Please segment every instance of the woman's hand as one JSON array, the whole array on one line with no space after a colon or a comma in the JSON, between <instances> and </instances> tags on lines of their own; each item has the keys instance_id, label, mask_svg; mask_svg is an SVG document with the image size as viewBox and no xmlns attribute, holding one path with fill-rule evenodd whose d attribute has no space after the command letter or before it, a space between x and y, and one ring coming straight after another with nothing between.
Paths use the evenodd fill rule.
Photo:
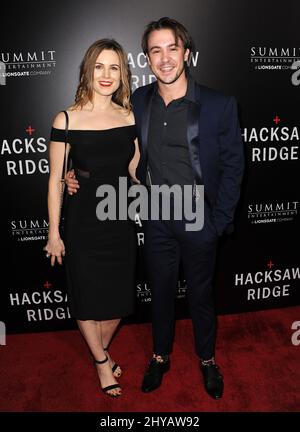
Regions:
<instances>
[{"instance_id":1,"label":"woman's hand","mask_svg":"<svg viewBox=\"0 0 300 432\"><path fill-rule=\"evenodd\" d=\"M137 179L136 174L136 170L138 163L139 162L135 160L133 158L128 167L128 171L133 182L139 184L140 184L140 181Z\"/></svg>"},{"instance_id":2,"label":"woman's hand","mask_svg":"<svg viewBox=\"0 0 300 432\"><path fill-rule=\"evenodd\" d=\"M50 262L51 262L51 266L54 266L55 262L56 259L61 266L62 264L62 259L65 255L65 248L64 243L60 237L56 237L58 238L49 238L47 243L45 247L43 249L46 253L47 258L51 257Z\"/></svg>"},{"instance_id":3,"label":"woman's hand","mask_svg":"<svg viewBox=\"0 0 300 432\"><path fill-rule=\"evenodd\" d=\"M128 169L129 173L131 178L134 183L140 184L140 180L137 179L136 175L136 171L139 161L140 157L140 153L137 139L136 138L134 142L135 146L135 152L133 157L129 164Z\"/></svg>"}]
</instances>

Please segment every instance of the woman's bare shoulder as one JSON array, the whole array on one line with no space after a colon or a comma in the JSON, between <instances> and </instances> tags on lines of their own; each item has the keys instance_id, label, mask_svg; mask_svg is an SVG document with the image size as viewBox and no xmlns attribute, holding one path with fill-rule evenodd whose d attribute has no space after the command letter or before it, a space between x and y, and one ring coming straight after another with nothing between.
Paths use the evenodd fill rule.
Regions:
<instances>
[{"instance_id":1,"label":"woman's bare shoulder","mask_svg":"<svg viewBox=\"0 0 300 432\"><path fill-rule=\"evenodd\" d=\"M65 129L66 117L63 111L60 112L55 115L53 122L53 127L59 129Z\"/></svg>"},{"instance_id":2,"label":"woman's bare shoulder","mask_svg":"<svg viewBox=\"0 0 300 432\"><path fill-rule=\"evenodd\" d=\"M58 129L63 129L65 128L66 120L65 112L61 111L55 115L53 122L53 127L57 128ZM69 121L72 120L77 117L78 113L79 110L73 104L65 109L69 118Z\"/></svg>"},{"instance_id":3,"label":"woman's bare shoulder","mask_svg":"<svg viewBox=\"0 0 300 432\"><path fill-rule=\"evenodd\" d=\"M125 109L125 108L116 104L114 104L114 106L117 112L124 117L125 117L126 122L130 125L134 125L135 124L135 120L134 115L132 110Z\"/></svg>"},{"instance_id":4,"label":"woman's bare shoulder","mask_svg":"<svg viewBox=\"0 0 300 432\"><path fill-rule=\"evenodd\" d=\"M129 124L132 125L136 124L135 123L135 119L133 111L130 111L128 115Z\"/></svg>"}]
</instances>

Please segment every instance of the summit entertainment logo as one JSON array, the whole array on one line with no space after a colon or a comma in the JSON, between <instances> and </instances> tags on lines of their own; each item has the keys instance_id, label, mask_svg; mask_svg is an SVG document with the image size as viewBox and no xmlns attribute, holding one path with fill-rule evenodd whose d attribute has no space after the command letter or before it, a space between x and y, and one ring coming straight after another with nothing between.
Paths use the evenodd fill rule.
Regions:
<instances>
[{"instance_id":1,"label":"summit entertainment logo","mask_svg":"<svg viewBox=\"0 0 300 432\"><path fill-rule=\"evenodd\" d=\"M4 52L0 52L0 76L2 79L8 77L26 77L33 76L50 75L56 64L55 56L56 50L39 50L41 51L13 52L8 51Z\"/></svg>"},{"instance_id":2,"label":"summit entertainment logo","mask_svg":"<svg viewBox=\"0 0 300 432\"><path fill-rule=\"evenodd\" d=\"M48 233L49 222L43 219L24 219L22 220L11 220L10 224L11 226L11 235L18 241L26 241L47 240Z\"/></svg>"},{"instance_id":3,"label":"summit entertainment logo","mask_svg":"<svg viewBox=\"0 0 300 432\"><path fill-rule=\"evenodd\" d=\"M145 282L143 283L138 283L137 286L137 297L141 303L144 303L151 302L151 291L147 283ZM177 299L182 299L186 298L187 286L187 284L185 280L178 280L177 283L177 287L175 295L176 300Z\"/></svg>"},{"instance_id":4,"label":"summit entertainment logo","mask_svg":"<svg viewBox=\"0 0 300 432\"><path fill-rule=\"evenodd\" d=\"M283 202L253 203L248 204L248 221L252 224L280 223L293 221L298 214L299 201L281 201Z\"/></svg>"},{"instance_id":5,"label":"summit entertainment logo","mask_svg":"<svg viewBox=\"0 0 300 432\"><path fill-rule=\"evenodd\" d=\"M250 49L250 61L252 66L254 70L266 71L267 70L291 70L291 66L296 60L300 59L300 47L284 47L252 46Z\"/></svg>"}]
</instances>

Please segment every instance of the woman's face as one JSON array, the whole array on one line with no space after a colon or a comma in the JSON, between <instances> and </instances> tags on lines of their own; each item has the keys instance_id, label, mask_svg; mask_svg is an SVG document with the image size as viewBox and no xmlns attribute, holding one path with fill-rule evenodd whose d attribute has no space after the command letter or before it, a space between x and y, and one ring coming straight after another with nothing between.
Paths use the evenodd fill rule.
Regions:
<instances>
[{"instance_id":1,"label":"woman's face","mask_svg":"<svg viewBox=\"0 0 300 432\"><path fill-rule=\"evenodd\" d=\"M95 64L94 73L93 88L96 93L103 96L110 96L118 89L120 85L121 73L119 56L114 50L104 49L99 55L96 60Z\"/></svg>"}]
</instances>

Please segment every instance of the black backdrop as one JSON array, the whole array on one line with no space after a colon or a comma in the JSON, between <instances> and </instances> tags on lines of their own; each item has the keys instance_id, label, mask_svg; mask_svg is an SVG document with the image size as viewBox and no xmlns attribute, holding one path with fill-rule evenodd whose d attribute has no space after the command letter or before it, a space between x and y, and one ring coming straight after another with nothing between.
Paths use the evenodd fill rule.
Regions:
<instances>
[{"instance_id":1,"label":"black backdrop","mask_svg":"<svg viewBox=\"0 0 300 432\"><path fill-rule=\"evenodd\" d=\"M299 1L288 0L279 7L273 1L247 0L186 0L181 2L172 0L131 1L113 0L63 1L53 0L43 3L29 1L17 6L9 6L2 18L0 59L1 129L0 174L1 178L2 254L1 312L0 320L5 322L8 332L25 332L71 328L75 323L69 319L66 302L64 272L62 268L51 268L42 251L47 235L47 213L46 202L48 171L47 150L50 129L54 115L72 103L77 85L79 65L87 47L98 38L112 37L118 40L128 53L133 77L133 89L149 82L153 79L141 52L140 41L144 27L149 21L168 15L186 24L197 46L191 64L191 73L200 83L236 97L239 103L241 126L245 141L246 169L242 195L236 219L236 232L230 237L221 241L218 259L215 286L217 311L221 314L288 306L299 304L299 217L299 110L300 72L295 62L300 58L300 37L297 31L300 9ZM137 280L137 312L128 322L148 321L151 297L144 276L142 261L139 260ZM178 283L177 301L177 317L187 317L184 275ZM138 226L138 247L142 247L142 232Z\"/></svg>"}]
</instances>

